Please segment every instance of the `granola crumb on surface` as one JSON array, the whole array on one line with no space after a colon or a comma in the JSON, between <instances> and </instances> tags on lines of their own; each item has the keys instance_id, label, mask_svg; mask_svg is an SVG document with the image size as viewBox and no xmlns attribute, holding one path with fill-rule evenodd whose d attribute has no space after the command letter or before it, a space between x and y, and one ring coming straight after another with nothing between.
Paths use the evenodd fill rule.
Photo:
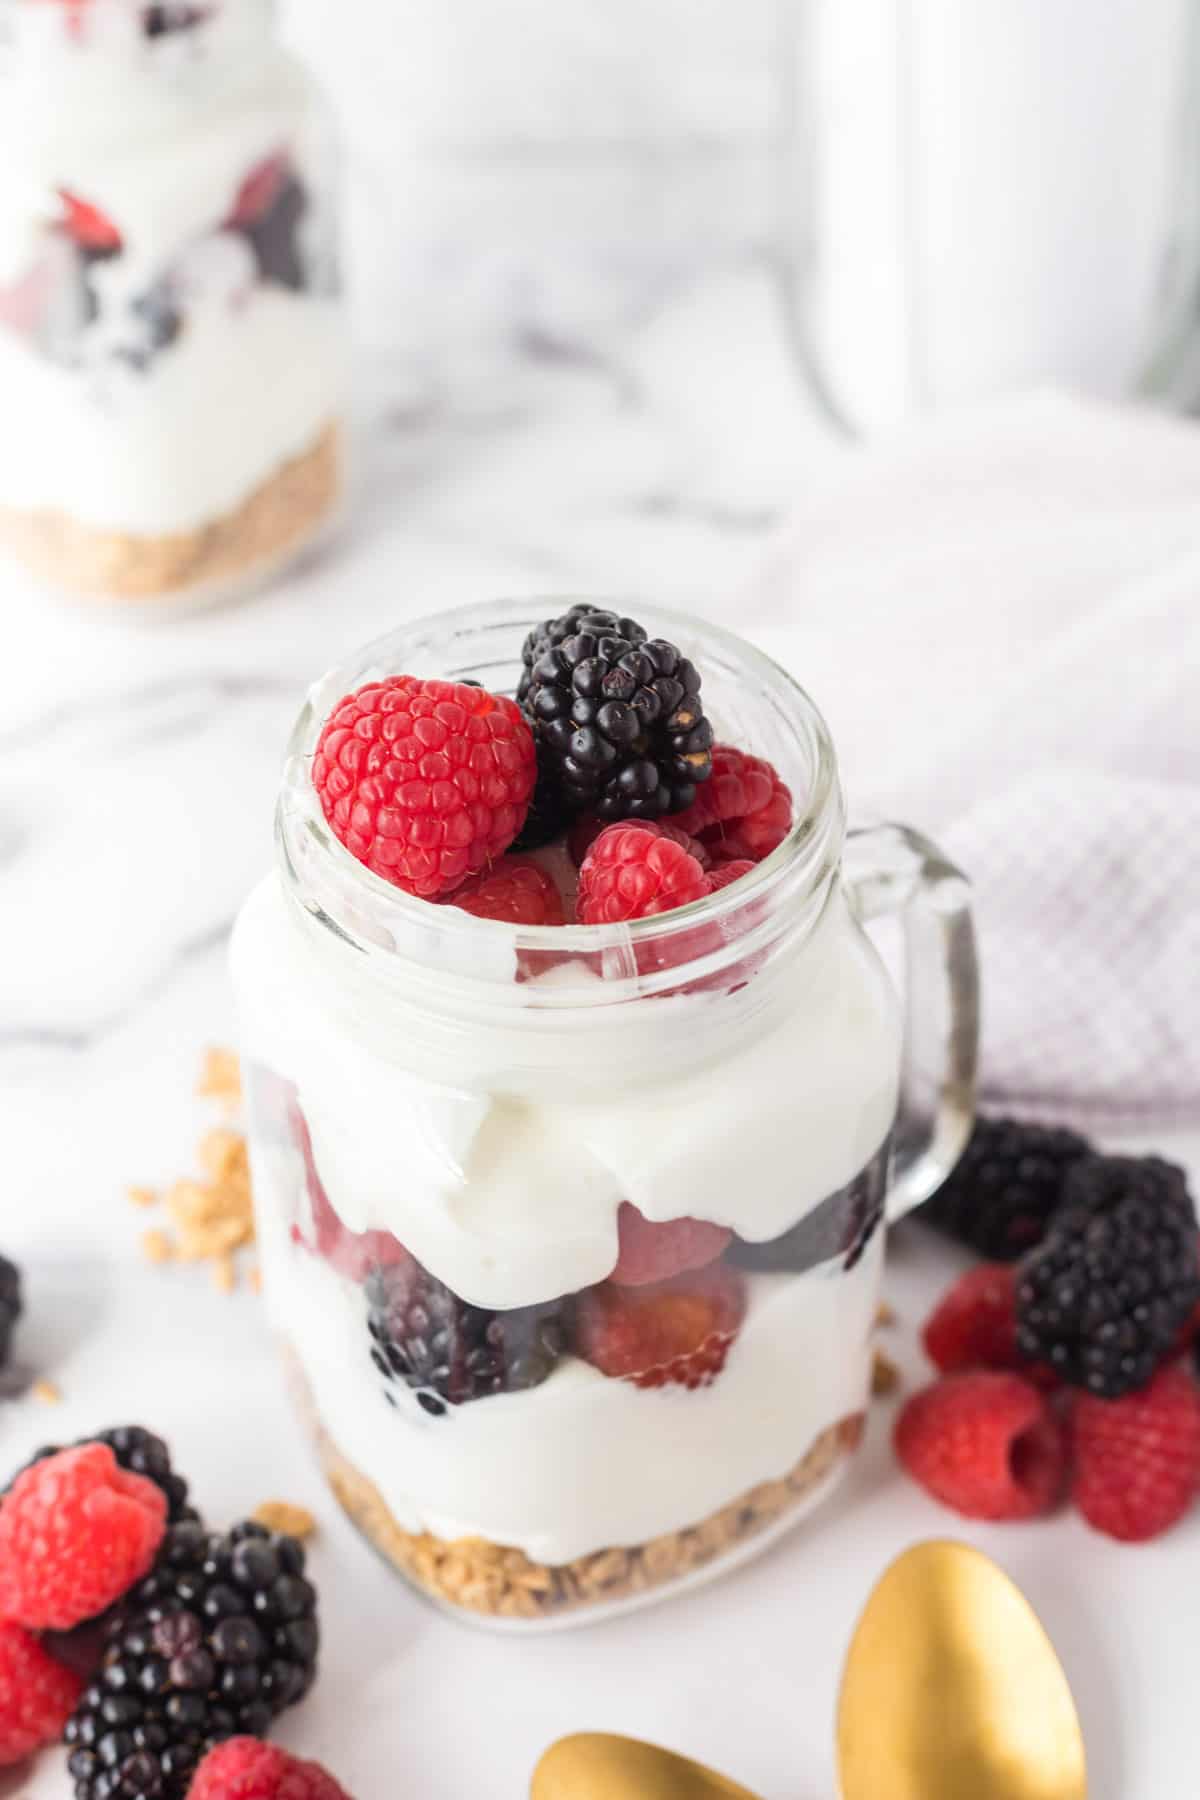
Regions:
<instances>
[{"instance_id":1,"label":"granola crumb on surface","mask_svg":"<svg viewBox=\"0 0 1200 1800\"><path fill-rule=\"evenodd\" d=\"M180 1177L167 1188L161 1203L171 1228L143 1234L142 1252L153 1264L174 1261L209 1263L214 1285L222 1292L231 1292L239 1285L236 1253L254 1243L255 1231L247 1146L244 1133L231 1124L210 1127L201 1137L195 1154L201 1175ZM196 1091L201 1097L221 1103L230 1114L240 1108L241 1090L238 1059L232 1050L213 1048L206 1053ZM157 1202L157 1192L148 1188L130 1188L129 1195L140 1206Z\"/></svg>"},{"instance_id":2,"label":"granola crumb on surface","mask_svg":"<svg viewBox=\"0 0 1200 1800\"><path fill-rule=\"evenodd\" d=\"M897 1365L881 1351L875 1350L872 1373L872 1393L877 1397L887 1397L896 1391L900 1384L901 1376Z\"/></svg>"},{"instance_id":3,"label":"granola crumb on surface","mask_svg":"<svg viewBox=\"0 0 1200 1800\"><path fill-rule=\"evenodd\" d=\"M174 1255L171 1240L167 1233L161 1230L154 1229L144 1232L141 1239L141 1246L143 1255L147 1261L153 1264L160 1264L170 1261Z\"/></svg>"},{"instance_id":4,"label":"granola crumb on surface","mask_svg":"<svg viewBox=\"0 0 1200 1800\"><path fill-rule=\"evenodd\" d=\"M317 1525L315 1517L307 1508L284 1501L265 1501L252 1514L253 1519L271 1531L293 1537L303 1542L315 1535Z\"/></svg>"}]
</instances>

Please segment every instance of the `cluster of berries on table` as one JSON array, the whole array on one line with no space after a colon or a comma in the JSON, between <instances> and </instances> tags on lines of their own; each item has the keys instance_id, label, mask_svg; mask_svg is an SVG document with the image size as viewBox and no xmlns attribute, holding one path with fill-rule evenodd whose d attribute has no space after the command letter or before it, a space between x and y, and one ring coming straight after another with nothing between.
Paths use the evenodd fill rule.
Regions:
<instances>
[{"instance_id":1,"label":"cluster of berries on table","mask_svg":"<svg viewBox=\"0 0 1200 1800\"><path fill-rule=\"evenodd\" d=\"M701 672L677 647L618 614L580 603L533 629L514 668L515 700L468 682L396 674L369 683L341 699L325 720L313 758L312 779L325 817L340 842L373 873L420 899L454 905L478 917L517 925L610 924L655 916L705 898L748 874L784 841L793 823L792 795L772 765L740 748L717 743L703 704Z\"/></svg>"},{"instance_id":2,"label":"cluster of berries on table","mask_svg":"<svg viewBox=\"0 0 1200 1800\"><path fill-rule=\"evenodd\" d=\"M205 1530L162 1440L140 1426L103 1432L68 1449L45 1449L14 1476L0 1499L0 1766L20 1762L61 1737L76 1800L340 1800L346 1798L328 1775L261 1742L279 1715L307 1695L315 1676L319 1642L316 1590L306 1575L303 1545L250 1519L223 1533Z\"/></svg>"},{"instance_id":3,"label":"cluster of berries on table","mask_svg":"<svg viewBox=\"0 0 1200 1800\"><path fill-rule=\"evenodd\" d=\"M1154 1538L1185 1516L1200 1494L1200 1397L1196 1358L1200 1334L1200 1229L1183 1171L1158 1157L1103 1156L1076 1134L1005 1119L980 1122L960 1168L927 1210L933 1224L990 1257L957 1280L925 1324L922 1343L941 1378L909 1400L896 1425L896 1452L909 1473L943 1503L972 1518L1033 1518L1068 1498L1092 1527L1124 1542Z\"/></svg>"}]
</instances>

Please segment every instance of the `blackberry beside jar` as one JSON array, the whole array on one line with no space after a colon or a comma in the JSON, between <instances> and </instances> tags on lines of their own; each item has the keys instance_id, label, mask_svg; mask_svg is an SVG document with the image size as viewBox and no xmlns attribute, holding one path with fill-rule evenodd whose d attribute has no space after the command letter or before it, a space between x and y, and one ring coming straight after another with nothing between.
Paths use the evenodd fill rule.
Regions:
<instances>
[{"instance_id":1,"label":"blackberry beside jar","mask_svg":"<svg viewBox=\"0 0 1200 1800\"><path fill-rule=\"evenodd\" d=\"M277 571L329 526L342 490L343 334L338 308L332 140L323 103L311 80L277 43L266 0L0 0L0 388L0 543L46 583L65 592L124 601L221 600Z\"/></svg>"},{"instance_id":2,"label":"blackberry beside jar","mask_svg":"<svg viewBox=\"0 0 1200 1800\"><path fill-rule=\"evenodd\" d=\"M322 723L343 695L394 672L477 680L494 693L515 687L526 630L553 607L488 606L421 622L373 645L315 686L293 736L277 813L279 866L246 901L233 943L266 1299L331 1486L359 1527L419 1590L457 1615L496 1625L555 1625L635 1604L731 1565L791 1525L826 1493L863 1433L887 1213L924 1198L957 1156L969 1125L976 1032L973 945L963 879L916 836L894 827L855 837L844 867L844 814L832 748L820 716L792 681L747 645L695 620L638 612L703 671L706 708L721 738L766 756L793 791L797 818L783 845L741 880L677 912L616 926L513 927L413 898L370 873L329 832L310 775ZM909 953L909 1060L897 999L859 920L871 911L902 911Z\"/></svg>"}]
</instances>

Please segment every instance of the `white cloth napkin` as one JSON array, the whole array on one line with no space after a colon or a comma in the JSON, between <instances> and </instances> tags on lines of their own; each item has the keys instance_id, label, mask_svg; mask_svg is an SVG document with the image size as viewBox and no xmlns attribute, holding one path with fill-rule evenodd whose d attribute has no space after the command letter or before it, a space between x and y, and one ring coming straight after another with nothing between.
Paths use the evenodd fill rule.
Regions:
<instances>
[{"instance_id":1,"label":"white cloth napkin","mask_svg":"<svg viewBox=\"0 0 1200 1800\"><path fill-rule=\"evenodd\" d=\"M931 831L975 881L984 985L983 1100L1095 1127L1183 1124L1200 1117L1200 429L1158 417L1038 394L938 424L835 464L802 499L749 598L753 634L797 675L827 713L839 749L852 815L885 812Z\"/></svg>"}]
</instances>

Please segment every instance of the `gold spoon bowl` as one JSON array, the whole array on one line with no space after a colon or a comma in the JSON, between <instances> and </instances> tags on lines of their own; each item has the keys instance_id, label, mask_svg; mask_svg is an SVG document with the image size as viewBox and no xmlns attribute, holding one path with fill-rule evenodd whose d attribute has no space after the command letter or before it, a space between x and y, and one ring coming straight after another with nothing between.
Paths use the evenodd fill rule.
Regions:
<instances>
[{"instance_id":1,"label":"gold spoon bowl","mask_svg":"<svg viewBox=\"0 0 1200 1800\"><path fill-rule=\"evenodd\" d=\"M616 1735L600 1733L581 1733L559 1740L544 1754L533 1775L530 1800L759 1800L750 1791L698 1763L648 1743Z\"/></svg>"},{"instance_id":2,"label":"gold spoon bowl","mask_svg":"<svg viewBox=\"0 0 1200 1800\"><path fill-rule=\"evenodd\" d=\"M1087 1782L1083 1738L1068 1682L1049 1638L1020 1590L989 1558L965 1544L938 1540L914 1546L889 1567L871 1595L854 1634L845 1667L838 1710L837 1738L842 1800L1086 1800Z\"/></svg>"}]
</instances>

